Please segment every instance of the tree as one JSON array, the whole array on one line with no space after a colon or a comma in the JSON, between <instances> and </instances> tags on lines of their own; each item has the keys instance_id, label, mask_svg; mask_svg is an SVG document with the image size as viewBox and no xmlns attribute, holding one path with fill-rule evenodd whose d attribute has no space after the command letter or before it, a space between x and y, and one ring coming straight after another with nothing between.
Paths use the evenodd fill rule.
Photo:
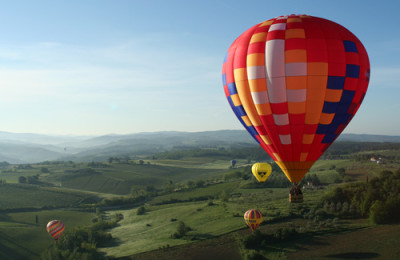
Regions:
<instances>
[{"instance_id":1,"label":"tree","mask_svg":"<svg viewBox=\"0 0 400 260\"><path fill-rule=\"evenodd\" d=\"M21 183L26 183L27 182L27 178L25 176L21 176L18 178L18 182Z\"/></svg>"},{"instance_id":2,"label":"tree","mask_svg":"<svg viewBox=\"0 0 400 260\"><path fill-rule=\"evenodd\" d=\"M42 173L49 173L50 172L47 167L42 167L41 170Z\"/></svg>"},{"instance_id":3,"label":"tree","mask_svg":"<svg viewBox=\"0 0 400 260\"><path fill-rule=\"evenodd\" d=\"M10 164L8 162L4 161L2 162L0 162L0 168L3 169L7 168Z\"/></svg>"},{"instance_id":4,"label":"tree","mask_svg":"<svg viewBox=\"0 0 400 260\"><path fill-rule=\"evenodd\" d=\"M345 169L343 168L337 168L336 171L340 176L341 178L345 178L344 177L346 173L345 174Z\"/></svg>"},{"instance_id":5,"label":"tree","mask_svg":"<svg viewBox=\"0 0 400 260\"><path fill-rule=\"evenodd\" d=\"M385 222L385 215L384 208L384 204L383 202L378 200L379 201L375 201L373 205L371 206L370 211L370 215L369 219L374 223L377 224L381 224Z\"/></svg>"},{"instance_id":6,"label":"tree","mask_svg":"<svg viewBox=\"0 0 400 260\"><path fill-rule=\"evenodd\" d=\"M35 175L33 176L28 176L27 179L27 183L32 184L36 184L40 183L39 179L39 175Z\"/></svg>"},{"instance_id":7,"label":"tree","mask_svg":"<svg viewBox=\"0 0 400 260\"><path fill-rule=\"evenodd\" d=\"M371 207L370 208L370 219L373 223L378 224L387 224L396 223L400 222L400 196L396 196L398 197L391 198L384 202L379 200L375 201Z\"/></svg>"},{"instance_id":8,"label":"tree","mask_svg":"<svg viewBox=\"0 0 400 260\"><path fill-rule=\"evenodd\" d=\"M309 177L311 177L311 181L314 186L318 186L322 184L321 183L317 175L315 174L313 174Z\"/></svg>"},{"instance_id":9,"label":"tree","mask_svg":"<svg viewBox=\"0 0 400 260\"><path fill-rule=\"evenodd\" d=\"M138 208L137 211L137 215L144 215L146 211L145 207L143 206L142 206Z\"/></svg>"},{"instance_id":10,"label":"tree","mask_svg":"<svg viewBox=\"0 0 400 260\"><path fill-rule=\"evenodd\" d=\"M195 184L195 186L199 188L204 186L205 185L205 181L203 180L197 180Z\"/></svg>"},{"instance_id":11,"label":"tree","mask_svg":"<svg viewBox=\"0 0 400 260\"><path fill-rule=\"evenodd\" d=\"M192 230L188 225L187 227L183 221L179 221L177 229L177 233L176 231L172 236L174 238L181 238L187 234L187 232L191 231Z\"/></svg>"},{"instance_id":12,"label":"tree","mask_svg":"<svg viewBox=\"0 0 400 260\"><path fill-rule=\"evenodd\" d=\"M188 188L191 189L196 187L196 185L194 181L188 181L187 184Z\"/></svg>"},{"instance_id":13,"label":"tree","mask_svg":"<svg viewBox=\"0 0 400 260\"><path fill-rule=\"evenodd\" d=\"M153 185L150 185L146 186L146 191L149 192L155 192L156 190L156 189Z\"/></svg>"}]
</instances>

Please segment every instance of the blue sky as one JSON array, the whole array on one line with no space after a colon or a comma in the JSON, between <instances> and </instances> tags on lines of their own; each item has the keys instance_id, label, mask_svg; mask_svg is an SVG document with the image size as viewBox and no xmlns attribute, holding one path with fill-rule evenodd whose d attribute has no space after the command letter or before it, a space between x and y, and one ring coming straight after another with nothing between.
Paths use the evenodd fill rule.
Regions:
<instances>
[{"instance_id":1,"label":"blue sky","mask_svg":"<svg viewBox=\"0 0 400 260\"><path fill-rule=\"evenodd\" d=\"M344 132L351 133L400 135L400 122L398 114L400 109L400 32L398 19L399 1L303 1L299 0L249 1L171 1L154 0L142 1L105 1L99 0L39 1L6 1L0 10L0 101L1 131L54 134L97 135L113 133L120 134L161 131L200 131L242 128L226 101L222 86L221 73L222 62L228 48L237 36L253 25L280 15L291 14L307 14L332 20L348 28L362 41L368 52L371 64L371 79L368 92L360 109Z\"/></svg>"}]
</instances>

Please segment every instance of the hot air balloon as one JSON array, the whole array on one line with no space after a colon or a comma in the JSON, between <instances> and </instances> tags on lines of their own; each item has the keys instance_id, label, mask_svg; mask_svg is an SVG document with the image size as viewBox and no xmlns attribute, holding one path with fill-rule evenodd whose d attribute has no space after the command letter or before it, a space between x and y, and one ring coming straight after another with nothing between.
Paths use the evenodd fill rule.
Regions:
<instances>
[{"instance_id":1,"label":"hot air balloon","mask_svg":"<svg viewBox=\"0 0 400 260\"><path fill-rule=\"evenodd\" d=\"M270 175L271 175L272 169L271 165L267 163L255 163L252 167L252 172L256 179L261 183L265 182Z\"/></svg>"},{"instance_id":2,"label":"hot air balloon","mask_svg":"<svg viewBox=\"0 0 400 260\"><path fill-rule=\"evenodd\" d=\"M299 183L306 173L345 128L358 110L367 90L370 73L369 59L366 51L359 39L343 26L325 19L306 15L286 15L267 20L252 27L239 36L231 45L224 60L222 72L224 89L228 102L239 120L251 135L280 167L291 183Z\"/></svg>"},{"instance_id":3,"label":"hot air balloon","mask_svg":"<svg viewBox=\"0 0 400 260\"><path fill-rule=\"evenodd\" d=\"M63 222L59 220L51 220L47 225L47 231L53 239L57 242L58 240L61 236L63 232L65 227Z\"/></svg>"},{"instance_id":4,"label":"hot air balloon","mask_svg":"<svg viewBox=\"0 0 400 260\"><path fill-rule=\"evenodd\" d=\"M263 215L262 214L259 210L255 209L251 209L247 211L246 211L244 215L244 219L246 223L251 229L253 231L258 228L258 226L262 223L263 219Z\"/></svg>"},{"instance_id":5,"label":"hot air balloon","mask_svg":"<svg viewBox=\"0 0 400 260\"><path fill-rule=\"evenodd\" d=\"M231 166L234 167L235 167L236 163L236 160L234 159L232 160L231 161Z\"/></svg>"}]
</instances>

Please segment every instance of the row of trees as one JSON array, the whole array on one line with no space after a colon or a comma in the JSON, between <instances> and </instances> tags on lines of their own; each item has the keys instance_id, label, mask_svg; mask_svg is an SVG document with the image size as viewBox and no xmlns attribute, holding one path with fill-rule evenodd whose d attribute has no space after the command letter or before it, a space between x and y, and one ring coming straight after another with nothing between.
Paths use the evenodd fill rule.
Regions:
<instances>
[{"instance_id":1,"label":"row of trees","mask_svg":"<svg viewBox=\"0 0 400 260\"><path fill-rule=\"evenodd\" d=\"M373 142L334 142L327 150L322 156L321 158L328 159L338 159L347 157L351 156L351 157L355 156L356 158L361 155L355 153L363 151L370 151L393 150L400 150L400 143L395 143L381 142L377 143Z\"/></svg>"},{"instance_id":2,"label":"row of trees","mask_svg":"<svg viewBox=\"0 0 400 260\"><path fill-rule=\"evenodd\" d=\"M229 160L232 158L253 160L258 161L265 160L270 158L263 149L257 146L249 146L245 147L233 147L228 149L224 148L220 148L208 149L197 148L182 150L165 152L154 155L150 158L155 159L170 159L177 160L181 159L185 157L211 157L224 159Z\"/></svg>"},{"instance_id":3,"label":"row of trees","mask_svg":"<svg viewBox=\"0 0 400 260\"><path fill-rule=\"evenodd\" d=\"M110 164L114 163L121 164L138 164L142 165L145 164L145 161L141 159L137 161L135 161L131 160L131 158L127 156L123 156L125 157L109 157L108 159L108 163Z\"/></svg>"},{"instance_id":4,"label":"row of trees","mask_svg":"<svg viewBox=\"0 0 400 260\"><path fill-rule=\"evenodd\" d=\"M43 183L39 180L39 175L35 175L31 176L26 176L28 177L23 176L19 176L18 181L19 183L26 184L24 183L31 184L39 184Z\"/></svg>"},{"instance_id":5,"label":"row of trees","mask_svg":"<svg viewBox=\"0 0 400 260\"><path fill-rule=\"evenodd\" d=\"M8 167L10 164L8 162L4 161L2 162L0 162L0 169L4 169L8 168Z\"/></svg>"},{"instance_id":6,"label":"row of trees","mask_svg":"<svg viewBox=\"0 0 400 260\"><path fill-rule=\"evenodd\" d=\"M395 172L389 171L382 171L378 177L372 178L369 182L363 183L350 183L345 186L336 188L322 199L319 207L329 207L333 210L335 208L336 213L343 216L350 215L356 217L369 217L372 222L377 224L394 223L400 222L400 169Z\"/></svg>"}]
</instances>

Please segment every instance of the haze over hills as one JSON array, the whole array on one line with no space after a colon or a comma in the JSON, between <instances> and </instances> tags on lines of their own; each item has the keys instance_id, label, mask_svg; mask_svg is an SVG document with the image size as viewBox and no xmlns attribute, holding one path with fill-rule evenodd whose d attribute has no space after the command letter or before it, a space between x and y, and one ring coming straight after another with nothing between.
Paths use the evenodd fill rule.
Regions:
<instances>
[{"instance_id":1,"label":"haze over hills","mask_svg":"<svg viewBox=\"0 0 400 260\"><path fill-rule=\"evenodd\" d=\"M18 133L0 132L0 161L6 161L10 163L35 163L44 161L59 160L88 161L98 161L105 160L110 157L125 156L146 155L158 152L167 151L176 148L213 147L219 147L237 145L256 146L257 144L249 134L244 130L221 130L219 131L193 132L152 132L123 135L85 136L68 136L46 135L26 133L27 134ZM400 136L395 136L356 134L342 134L337 141L372 142L400 142Z\"/></svg>"}]
</instances>

